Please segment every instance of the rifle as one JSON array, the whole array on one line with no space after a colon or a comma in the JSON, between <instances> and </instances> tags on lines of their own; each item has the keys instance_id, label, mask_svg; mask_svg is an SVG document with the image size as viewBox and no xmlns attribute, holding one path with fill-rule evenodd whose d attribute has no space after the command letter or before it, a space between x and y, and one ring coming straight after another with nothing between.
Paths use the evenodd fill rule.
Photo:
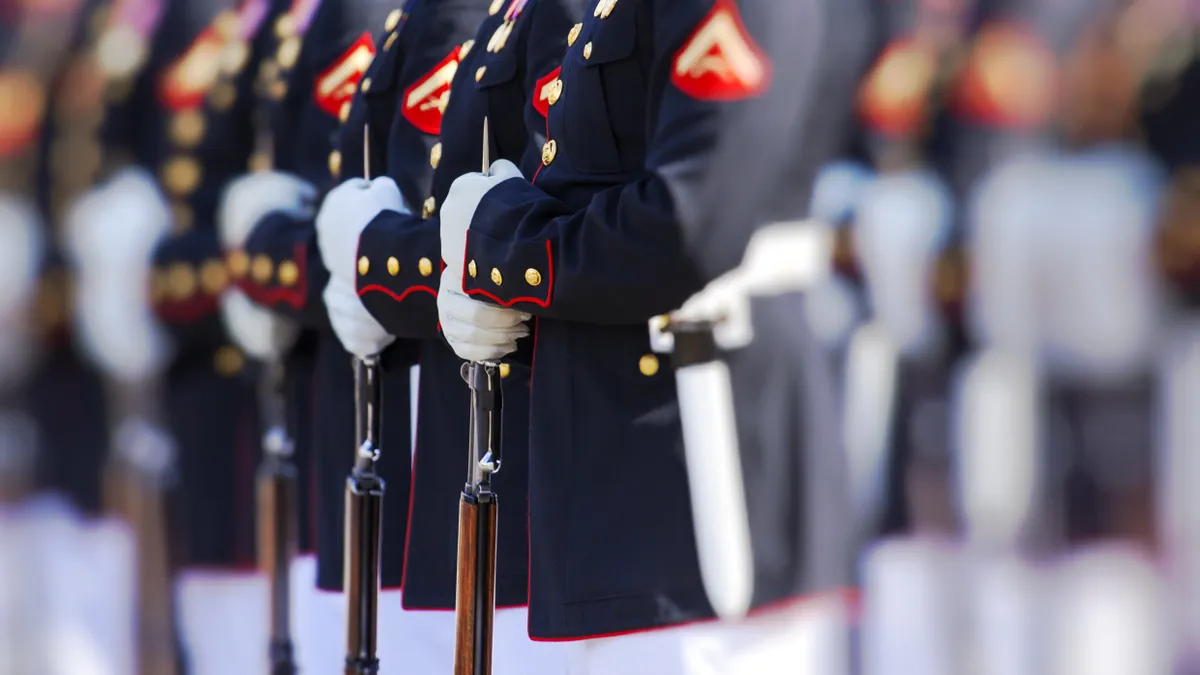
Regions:
<instances>
[{"instance_id":1,"label":"rifle","mask_svg":"<svg viewBox=\"0 0 1200 675\"><path fill-rule=\"evenodd\" d=\"M488 362L463 363L460 373L471 391L471 409L468 434L467 480L460 497L460 507L457 558L455 660L454 675L490 675L495 598L497 499L491 485L491 476L501 468L501 426L502 394L499 384L499 364ZM483 120L482 171L486 175L490 169L490 135L487 117Z\"/></svg>"},{"instance_id":2,"label":"rifle","mask_svg":"<svg viewBox=\"0 0 1200 675\"><path fill-rule=\"evenodd\" d=\"M357 448L353 468L347 480L345 511L344 589L348 596L347 654L345 662L345 675L375 675L380 667L376 654L377 618L381 548L381 522L385 483L376 471L379 449L382 405L381 374L377 356L365 359L354 358L356 433ZM364 178L370 179L370 148L369 125L364 125Z\"/></svg>"},{"instance_id":3,"label":"rifle","mask_svg":"<svg viewBox=\"0 0 1200 675\"><path fill-rule=\"evenodd\" d=\"M264 421L263 456L257 475L258 539L258 567L268 575L270 586L271 621L269 653L271 675L293 675L296 671L290 625L290 565L297 551L297 530L296 507L298 498L297 469L293 460L293 443L287 431L282 387L286 378L281 361L276 360L268 365L262 379L261 407Z\"/></svg>"},{"instance_id":4,"label":"rifle","mask_svg":"<svg viewBox=\"0 0 1200 675\"><path fill-rule=\"evenodd\" d=\"M491 478L501 467L501 426L502 394L499 381L499 366L495 362L463 364L461 374L471 390L471 413L469 425L467 480L460 497L457 561L455 656L454 675L490 675L494 616L497 537L497 495L492 489Z\"/></svg>"},{"instance_id":5,"label":"rifle","mask_svg":"<svg viewBox=\"0 0 1200 675\"><path fill-rule=\"evenodd\" d=\"M169 435L154 419L155 386L148 382L138 383L110 383L111 399L117 404L119 412L114 425L113 447L105 469L105 507L130 525L136 547L135 562L136 672L142 675L178 675L184 671L183 652L177 630L173 583L175 551L169 532L172 515L172 494L178 483L176 464L177 449Z\"/></svg>"}]
</instances>

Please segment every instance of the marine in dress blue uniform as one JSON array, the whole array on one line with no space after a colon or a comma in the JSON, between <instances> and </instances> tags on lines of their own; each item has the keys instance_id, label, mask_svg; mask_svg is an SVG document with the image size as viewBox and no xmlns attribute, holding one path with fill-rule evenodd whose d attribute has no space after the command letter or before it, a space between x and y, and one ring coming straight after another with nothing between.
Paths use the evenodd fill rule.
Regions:
<instances>
[{"instance_id":1,"label":"marine in dress blue uniform","mask_svg":"<svg viewBox=\"0 0 1200 675\"><path fill-rule=\"evenodd\" d=\"M547 119L548 136L534 177L515 178L513 165L498 161L491 175L468 174L455 182L441 211L444 275L438 302L444 331L458 353L499 357L506 345L488 353L480 324L451 335L449 319L458 319L447 300L452 288L479 301L514 309L516 321L536 315L535 365L532 376L530 443L530 633L535 639L566 640L617 635L682 624L712 616L698 573L673 382L667 364L649 352L646 320L676 307L702 286L701 274L684 249L675 201L664 177L684 175L704 163L712 146L718 102L760 94L769 85L770 67L742 26L735 4L728 2L678 4L606 0L590 4L581 22L572 28ZM650 643L652 635L584 644L589 667L645 668L680 673L679 654L661 644L655 659L617 656L619 644ZM684 632L664 631L664 641Z\"/></svg>"},{"instance_id":2,"label":"marine in dress blue uniform","mask_svg":"<svg viewBox=\"0 0 1200 675\"><path fill-rule=\"evenodd\" d=\"M477 19L474 37L455 47L403 91L389 146L389 167L405 166L412 161L401 154L409 149L403 141L415 128L435 144L419 160L433 169L432 188L417 214L404 205L347 219L356 224L330 223L321 236L330 243L322 253L347 257L328 266L345 269L346 282L382 330L401 339L420 340L418 420L405 566L404 603L407 610L452 610L455 604L457 508L447 497L462 488L461 449L467 446L469 395L460 373L462 361L439 336L436 302L441 266L438 208L455 178L480 166L483 122L489 120L491 156L538 165L545 136L545 111L558 96L554 86L568 31L582 10L582 3L533 0L464 4L459 14L468 28ZM546 648L529 653L524 606L527 600L527 514L521 504L528 492L525 460L528 426L528 390L531 341L525 339L522 351L500 367L505 394L504 469L497 478L497 489L516 505L502 508L497 579L496 668L556 669ZM442 649L429 667L450 667L452 624L443 620L430 624L443 632L434 639ZM344 199L355 199L356 185L339 187ZM340 316L331 313L331 320L337 329ZM354 128L354 111L347 126Z\"/></svg>"},{"instance_id":3,"label":"marine in dress blue uniform","mask_svg":"<svg viewBox=\"0 0 1200 675\"><path fill-rule=\"evenodd\" d=\"M176 352L166 374L164 392L168 426L179 441L183 527L189 533L180 585L181 610L196 672L218 672L259 667L266 642L265 578L256 570L254 551L255 516L253 478L260 453L256 370L228 333L218 313L218 301L230 282L216 227L219 198L225 185L245 169L254 146L257 108L253 95L254 79L269 39L273 19L286 7L281 2L252 0L217 4L192 33L193 39L158 78L157 98L164 120L163 150L158 159L158 177L169 199L174 232L157 245L150 293L157 317L169 331Z\"/></svg>"},{"instance_id":4,"label":"marine in dress blue uniform","mask_svg":"<svg viewBox=\"0 0 1200 675\"><path fill-rule=\"evenodd\" d=\"M257 87L266 109L265 140L251 161L257 172L243 177L228 190L222 210L222 239L230 275L239 292L265 310L273 324L266 332L298 332L282 356L287 379L287 419L301 456L307 451L311 480L300 492L310 497L309 544L318 554L313 568L303 560L293 566L297 613L296 644L299 667L306 670L340 669L344 651L345 611L341 594L343 481L353 456L353 386L348 357L332 342L319 294L328 276L315 249L311 206L299 207L331 186L341 160L333 145L342 108L354 93L377 52L371 34L393 8L382 3L346 3L299 0L272 22L266 59L259 65ZM393 453L381 466L384 477L401 488L407 484L408 460ZM383 575L383 588L398 587L403 540L385 542L384 561L396 560L397 573ZM407 498L392 490L384 519L402 521ZM407 400L407 388L389 395ZM259 180L270 181L278 187L264 189ZM242 320L227 313L227 323ZM304 584L317 587L304 595Z\"/></svg>"},{"instance_id":5,"label":"marine in dress blue uniform","mask_svg":"<svg viewBox=\"0 0 1200 675\"><path fill-rule=\"evenodd\" d=\"M96 181L102 159L99 120L114 113L115 102L85 94L96 89L96 80L106 76L87 69L87 60L99 36L87 30L107 1L93 0L82 4L65 30L67 54L45 81L46 116L37 144L36 200L47 235L36 309L36 326L43 350L25 389L26 404L37 423L40 450L35 484L41 489L66 495L76 507L93 518L101 512L100 473L108 448L106 406L98 371L75 349L70 322L73 275L55 238L68 204ZM144 26L147 38L155 26ZM73 420L73 424L61 424L63 417Z\"/></svg>"}]
</instances>

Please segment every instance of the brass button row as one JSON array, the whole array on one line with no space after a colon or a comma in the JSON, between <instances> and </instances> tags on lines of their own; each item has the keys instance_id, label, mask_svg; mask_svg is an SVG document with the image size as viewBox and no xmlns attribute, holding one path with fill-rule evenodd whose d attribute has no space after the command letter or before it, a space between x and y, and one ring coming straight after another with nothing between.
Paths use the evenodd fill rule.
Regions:
<instances>
[{"instance_id":1,"label":"brass button row","mask_svg":"<svg viewBox=\"0 0 1200 675\"><path fill-rule=\"evenodd\" d=\"M433 263L428 257L423 257L418 260L417 268L422 277L428 277L432 275L433 271ZM386 262L386 268L390 276L399 276L401 269L400 261L395 257L389 257ZM366 256L361 256L357 262L357 269L360 275L365 276L370 272L371 266L370 259Z\"/></svg>"},{"instance_id":2,"label":"brass button row","mask_svg":"<svg viewBox=\"0 0 1200 675\"><path fill-rule=\"evenodd\" d=\"M181 262L172 264L164 271L157 271L151 279L151 294L153 302L160 302L167 299L177 302L185 301L194 296L198 288L208 295L216 296L222 293L228 286L229 278L225 263L219 259L211 259L204 262L199 268L198 273L189 263Z\"/></svg>"},{"instance_id":3,"label":"brass button row","mask_svg":"<svg viewBox=\"0 0 1200 675\"><path fill-rule=\"evenodd\" d=\"M528 268L524 274L525 281L531 286L535 287L541 284L542 280L542 275L536 268ZM502 285L503 281L503 276L501 272L498 268L493 268L490 273L490 278L493 283L498 286ZM475 278L478 272L478 268L475 261L471 259L468 263L467 271L470 277Z\"/></svg>"}]
</instances>

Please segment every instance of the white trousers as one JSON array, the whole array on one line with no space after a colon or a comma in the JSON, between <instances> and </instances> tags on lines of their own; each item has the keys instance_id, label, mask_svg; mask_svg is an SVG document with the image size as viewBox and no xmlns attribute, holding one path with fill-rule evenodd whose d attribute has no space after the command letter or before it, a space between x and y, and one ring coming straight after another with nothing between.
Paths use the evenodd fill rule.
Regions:
<instances>
[{"instance_id":1,"label":"white trousers","mask_svg":"<svg viewBox=\"0 0 1200 675\"><path fill-rule=\"evenodd\" d=\"M227 675L231 673L250 673L268 672L268 653L270 610L269 582L265 575L256 571L183 570L177 580L176 587L181 638L192 675Z\"/></svg>"},{"instance_id":2,"label":"white trousers","mask_svg":"<svg viewBox=\"0 0 1200 675\"><path fill-rule=\"evenodd\" d=\"M565 675L761 675L784 672L794 675L845 675L849 672L845 605L841 598L830 596L792 604L738 621L703 622L648 632L562 644L573 648Z\"/></svg>"}]
</instances>

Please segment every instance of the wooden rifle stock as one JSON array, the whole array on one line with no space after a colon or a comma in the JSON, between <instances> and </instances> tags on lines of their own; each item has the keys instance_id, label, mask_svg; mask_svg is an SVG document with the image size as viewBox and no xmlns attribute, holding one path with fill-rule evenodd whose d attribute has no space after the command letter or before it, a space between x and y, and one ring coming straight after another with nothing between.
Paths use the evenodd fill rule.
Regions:
<instances>
[{"instance_id":1,"label":"wooden rifle stock","mask_svg":"<svg viewBox=\"0 0 1200 675\"><path fill-rule=\"evenodd\" d=\"M469 427L468 475L460 500L457 564L455 656L454 675L490 675L492 651L495 599L498 503L496 494L492 491L491 476L501 467L500 426L502 399L497 365L489 363L464 364L463 376L470 388L472 405Z\"/></svg>"},{"instance_id":2,"label":"wooden rifle stock","mask_svg":"<svg viewBox=\"0 0 1200 675\"><path fill-rule=\"evenodd\" d=\"M377 654L377 614L381 549L381 524L385 483L376 471L381 405L380 372L376 363L355 359L356 409L359 437L363 439L356 452L355 464L346 483L345 520L344 587L349 606L345 666L344 675L375 675L379 669Z\"/></svg>"},{"instance_id":3,"label":"wooden rifle stock","mask_svg":"<svg viewBox=\"0 0 1200 675\"><path fill-rule=\"evenodd\" d=\"M174 549L171 531L172 493L176 483L175 468L175 449L165 432L135 416L129 416L123 421L114 435L114 450L105 469L104 483L106 507L125 521L131 528L135 544L135 629L137 674L142 675L179 675L184 671L183 654L177 631L174 596Z\"/></svg>"},{"instance_id":4,"label":"wooden rifle stock","mask_svg":"<svg viewBox=\"0 0 1200 675\"><path fill-rule=\"evenodd\" d=\"M263 455L257 477L257 535L259 568L268 576L270 588L271 623L268 650L271 675L293 675L296 671L290 624L290 566L298 547L297 517L298 473L292 458L293 445L286 429L285 405L282 392L283 378L282 363L276 362L269 365L262 382L261 407L266 430L263 440Z\"/></svg>"}]
</instances>

